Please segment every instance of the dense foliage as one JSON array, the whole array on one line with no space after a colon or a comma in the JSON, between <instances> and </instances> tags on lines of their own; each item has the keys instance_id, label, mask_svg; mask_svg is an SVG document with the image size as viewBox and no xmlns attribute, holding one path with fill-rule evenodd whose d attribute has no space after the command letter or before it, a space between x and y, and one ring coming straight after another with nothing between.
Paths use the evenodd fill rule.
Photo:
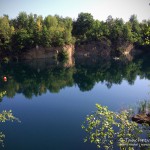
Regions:
<instances>
[{"instance_id":1,"label":"dense foliage","mask_svg":"<svg viewBox=\"0 0 150 150\"><path fill-rule=\"evenodd\" d=\"M145 19L142 23L138 22L137 17L134 15L131 16L128 22L124 22L123 19L118 19L120 18L113 19L112 16L108 16L106 22L101 21L97 20L94 20L92 15L88 13L80 13L78 16L77 20L73 22L73 35L75 36L78 43L93 41L93 40L97 41L106 40L111 42L113 47L116 48L120 48L122 44L127 43L133 43L137 46L150 46L150 20L146 21Z\"/></svg>"},{"instance_id":2,"label":"dense foliage","mask_svg":"<svg viewBox=\"0 0 150 150\"><path fill-rule=\"evenodd\" d=\"M150 46L150 20L141 22L142 23L138 22L137 17L134 15L131 16L128 22L124 22L123 20L117 18L113 19L110 15L104 23L104 21L94 20L92 15L88 13L80 13L77 19L73 20L68 17L64 18L57 15L53 16L49 15L44 18L35 14L29 14L29 15L24 12L20 12L18 16L14 19L9 19L8 15L3 15L5 16L0 17L0 56L16 55L20 54L24 51L32 48L36 46L51 47L57 46L61 46L75 42L75 39L77 44L81 44L85 42L96 41L106 41L112 44L112 47L117 50L121 50L123 49L122 45L129 43L133 43L137 46L143 46L146 48Z\"/></svg>"},{"instance_id":3,"label":"dense foliage","mask_svg":"<svg viewBox=\"0 0 150 150\"><path fill-rule=\"evenodd\" d=\"M28 15L24 12L20 12L16 19L9 19L9 17L5 15L2 17L0 17L0 53L3 54L19 54L25 50L30 49L33 47L37 46L37 45L45 47L58 46L62 46L66 44L70 44L73 40L72 39L71 30L72 32L72 19L68 17L64 18L61 17L57 15L53 16L50 15L44 18L42 16L38 16L35 14L30 14Z\"/></svg>"}]
</instances>

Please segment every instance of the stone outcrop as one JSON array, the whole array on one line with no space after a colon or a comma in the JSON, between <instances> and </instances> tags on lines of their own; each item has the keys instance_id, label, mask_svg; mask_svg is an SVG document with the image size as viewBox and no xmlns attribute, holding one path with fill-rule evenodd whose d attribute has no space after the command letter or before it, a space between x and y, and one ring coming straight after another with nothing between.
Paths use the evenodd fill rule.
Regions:
<instances>
[{"instance_id":1,"label":"stone outcrop","mask_svg":"<svg viewBox=\"0 0 150 150\"><path fill-rule=\"evenodd\" d=\"M150 116L145 114L146 113L142 114L138 114L132 117L132 121L134 121L140 124L144 123L148 123L150 126Z\"/></svg>"},{"instance_id":2,"label":"stone outcrop","mask_svg":"<svg viewBox=\"0 0 150 150\"><path fill-rule=\"evenodd\" d=\"M98 56L105 57L110 57L111 50L110 43L109 43L105 41L101 41L99 42L92 42L76 46L75 49L75 56L78 57L83 56L88 57L92 56L94 57Z\"/></svg>"},{"instance_id":3,"label":"stone outcrop","mask_svg":"<svg viewBox=\"0 0 150 150\"><path fill-rule=\"evenodd\" d=\"M64 51L68 54L68 58L64 64L64 67L69 67L74 65L75 64L74 57L74 46L72 45L67 45L63 47Z\"/></svg>"},{"instance_id":4,"label":"stone outcrop","mask_svg":"<svg viewBox=\"0 0 150 150\"><path fill-rule=\"evenodd\" d=\"M21 59L44 59L53 58L57 57L58 54L63 51L63 50L67 52L69 57L72 57L74 53L74 46L72 45L66 45L62 47L53 47L47 48L36 46L35 48L28 50L22 54L21 53L21 57L20 55Z\"/></svg>"},{"instance_id":5,"label":"stone outcrop","mask_svg":"<svg viewBox=\"0 0 150 150\"><path fill-rule=\"evenodd\" d=\"M132 51L134 47L133 44L128 44L130 43L124 45L123 55L124 54L125 55L129 55L131 51Z\"/></svg>"},{"instance_id":6,"label":"stone outcrop","mask_svg":"<svg viewBox=\"0 0 150 150\"><path fill-rule=\"evenodd\" d=\"M68 64L67 62L66 66L70 66L75 63L74 62L73 58L75 55L75 59L77 58L90 57L94 59L100 58L108 59L112 57L119 57L122 55L123 55L131 60L132 60L132 55L136 53L136 51L134 48L133 44L126 42L122 43L122 46L121 43L117 50L115 49L114 48L109 40L106 40L104 39L100 41L94 41L82 44L83 45L75 45L77 46L71 45L66 45L62 47L54 47L46 48L38 46L25 52L22 55L21 53L20 59L32 60L35 59L53 59L53 58L57 59L60 52L65 51L68 55ZM117 55L117 52L119 52L119 55Z\"/></svg>"},{"instance_id":7,"label":"stone outcrop","mask_svg":"<svg viewBox=\"0 0 150 150\"><path fill-rule=\"evenodd\" d=\"M41 59L45 59L45 62L52 62L54 63L55 61L57 65L59 62L57 60L59 53L62 53L60 52L65 51L68 56L68 60L65 61L63 65L65 66L63 67L69 67L74 65L74 57L73 59L74 51L74 45L66 45L62 47L52 47L48 48L40 47L36 46L36 47L27 51L22 54L21 53L20 59L21 59L25 60L29 62L31 60Z\"/></svg>"}]
</instances>

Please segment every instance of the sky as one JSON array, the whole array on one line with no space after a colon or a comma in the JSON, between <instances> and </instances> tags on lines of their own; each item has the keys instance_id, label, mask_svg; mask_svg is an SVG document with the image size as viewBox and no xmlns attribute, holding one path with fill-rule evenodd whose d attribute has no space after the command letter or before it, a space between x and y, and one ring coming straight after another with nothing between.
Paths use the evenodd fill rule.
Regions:
<instances>
[{"instance_id":1,"label":"sky","mask_svg":"<svg viewBox=\"0 0 150 150\"><path fill-rule=\"evenodd\" d=\"M29 14L31 13L41 15L44 17L48 15L53 15L57 14L63 17L72 17L70 18L75 19L77 18L79 13L83 12L87 12L92 14L95 20L96 19L105 21L110 14L113 18L123 18L127 22L132 14L136 14L138 18L139 22L145 19L150 19L150 0L0 0L0 16L3 16L3 14L7 14L11 18L15 18L19 13L23 11Z\"/></svg>"}]
</instances>

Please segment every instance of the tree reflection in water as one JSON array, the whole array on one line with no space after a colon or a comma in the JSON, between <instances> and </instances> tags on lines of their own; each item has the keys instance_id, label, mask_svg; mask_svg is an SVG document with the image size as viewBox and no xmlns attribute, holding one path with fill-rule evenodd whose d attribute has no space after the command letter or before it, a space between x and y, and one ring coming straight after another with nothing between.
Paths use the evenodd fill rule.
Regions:
<instances>
[{"instance_id":1,"label":"tree reflection in water","mask_svg":"<svg viewBox=\"0 0 150 150\"><path fill-rule=\"evenodd\" d=\"M93 60L93 58L80 59L79 58L75 60L76 64L71 67L64 67L63 65L55 63L51 63L44 61L29 62L29 63L25 62L21 63L10 63L1 65L0 74L1 79L0 82L0 91L7 91L7 97L14 97L16 93L22 93L25 97L30 98L33 96L37 96L46 93L47 90L53 93L58 93L61 89L66 87L70 87L74 85L77 85L81 91L88 91L92 89L96 83L100 82L105 84L109 88L115 84L120 84L124 80L128 81L129 84L133 84L137 76L141 78L145 78L150 79L150 68L148 64L150 59L141 59L130 61L124 59L120 59L117 61L113 60L109 60L102 58L98 58ZM7 82L3 82L1 78L5 75L7 78Z\"/></svg>"}]
</instances>

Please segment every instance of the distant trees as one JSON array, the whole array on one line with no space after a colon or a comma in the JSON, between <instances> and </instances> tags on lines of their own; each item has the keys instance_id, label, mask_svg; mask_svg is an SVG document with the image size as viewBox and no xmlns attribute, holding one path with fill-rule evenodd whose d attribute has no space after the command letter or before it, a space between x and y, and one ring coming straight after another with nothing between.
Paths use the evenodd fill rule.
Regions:
<instances>
[{"instance_id":1,"label":"distant trees","mask_svg":"<svg viewBox=\"0 0 150 150\"><path fill-rule=\"evenodd\" d=\"M105 21L94 20L93 16L89 13L83 13L83 12L79 14L77 19L73 21L68 17L64 18L57 15L53 16L49 15L44 18L35 14L28 14L25 12L20 12L15 19L9 19L8 15L4 15L3 17L0 17L0 55L17 55L26 50L34 47L37 45L45 47L61 46L72 43L76 40L76 44L81 44L85 42L96 41L109 41L116 50L121 49L117 48L126 43L133 43L135 46L148 47L150 46L150 20L139 23L135 14L131 16L128 22L125 22L121 19L113 19L112 16L108 16L107 20Z\"/></svg>"},{"instance_id":2,"label":"distant trees","mask_svg":"<svg viewBox=\"0 0 150 150\"><path fill-rule=\"evenodd\" d=\"M88 39L88 35L93 25L94 21L93 16L91 14L87 13L80 13L78 16L77 20L75 21L73 25L74 25L73 28L73 33L77 39L84 41Z\"/></svg>"},{"instance_id":3,"label":"distant trees","mask_svg":"<svg viewBox=\"0 0 150 150\"><path fill-rule=\"evenodd\" d=\"M29 34L27 30L22 28L22 29L17 30L13 35L12 38L12 45L13 51L19 53L23 50L25 50L32 47L33 43L31 35Z\"/></svg>"},{"instance_id":4,"label":"distant trees","mask_svg":"<svg viewBox=\"0 0 150 150\"><path fill-rule=\"evenodd\" d=\"M9 20L8 16L2 16L4 17L0 17L0 53L4 53L6 49L7 50L8 50L12 49L10 48L11 44L11 36L13 35L14 31L14 27L9 24Z\"/></svg>"},{"instance_id":5,"label":"distant trees","mask_svg":"<svg viewBox=\"0 0 150 150\"><path fill-rule=\"evenodd\" d=\"M137 19L137 16L133 15L132 15L129 20L129 22L131 25L131 30L133 38L133 42L138 43L142 42L141 41L141 30L140 25Z\"/></svg>"},{"instance_id":6,"label":"distant trees","mask_svg":"<svg viewBox=\"0 0 150 150\"><path fill-rule=\"evenodd\" d=\"M118 19L120 18L113 19L112 16L108 16L106 22L100 21L98 20L94 20L92 15L88 13L80 13L78 16L77 20L73 22L73 36L75 36L78 44L79 43L80 43L92 41L94 40L95 41L107 40L111 41L113 47L117 50L122 51L122 45L124 45L127 43L132 43L136 46L148 46L150 41L149 34L150 36L149 31L150 25L149 23L150 21L146 21L141 23L138 22L137 17L136 15L132 15L129 20L128 22L124 22L123 19Z\"/></svg>"},{"instance_id":7,"label":"distant trees","mask_svg":"<svg viewBox=\"0 0 150 150\"><path fill-rule=\"evenodd\" d=\"M141 31L142 41L142 45L150 46L150 21L148 22L145 21L145 23L144 21L142 25L141 23Z\"/></svg>"},{"instance_id":8,"label":"distant trees","mask_svg":"<svg viewBox=\"0 0 150 150\"><path fill-rule=\"evenodd\" d=\"M48 16L43 19L43 17L42 16L38 16L35 14L26 14L26 12L22 12L14 19L9 20L8 16L6 15L2 17L0 17L0 54L4 52L6 56L7 55L5 51L6 50L12 54L17 55L26 50L34 47L37 45L45 47L58 46L63 46L63 45L72 43L73 40L72 35L72 19L68 17L64 18L61 17L57 15L53 16Z\"/></svg>"}]
</instances>

